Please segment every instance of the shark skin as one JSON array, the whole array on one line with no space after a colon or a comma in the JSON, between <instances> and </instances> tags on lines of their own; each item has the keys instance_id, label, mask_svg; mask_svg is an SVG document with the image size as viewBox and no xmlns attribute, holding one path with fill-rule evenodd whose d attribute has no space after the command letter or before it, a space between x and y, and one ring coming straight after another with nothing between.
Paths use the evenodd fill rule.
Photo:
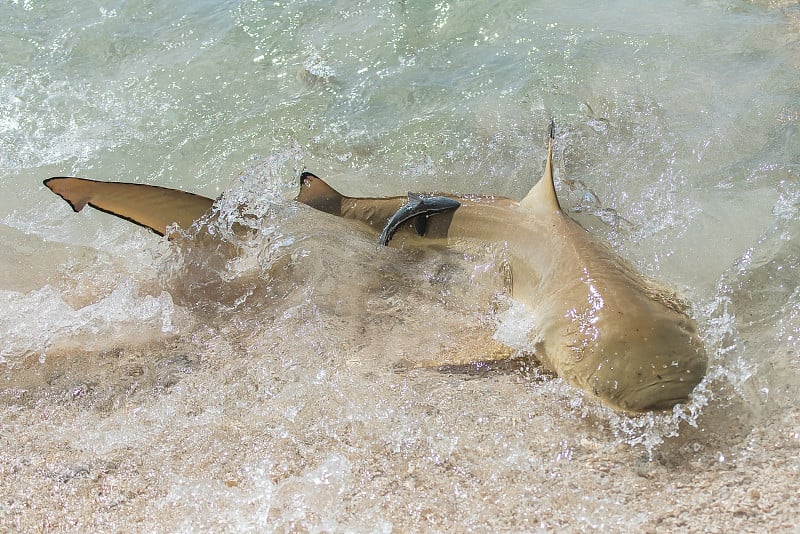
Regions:
<instances>
[{"instance_id":1,"label":"shark skin","mask_svg":"<svg viewBox=\"0 0 800 534\"><path fill-rule=\"evenodd\" d=\"M667 409L689 400L692 392L706 374L708 359L694 319L688 314L688 307L675 293L642 276L561 210L554 186L552 167L553 138L551 129L545 169L542 177L522 201L490 196L436 194L437 201L429 208L408 205L416 196L365 198L344 196L315 175L303 172L296 201L329 214L357 222L369 233L407 246L468 246L475 243L493 243L505 249L510 264L512 297L526 306L532 317L534 326L530 339L535 358L547 369L616 410L635 413ZM212 207L213 200L180 191L152 186L59 177L46 180L45 185L65 200L77 211L88 205L146 227L163 236L173 222L186 230Z\"/></svg>"}]
</instances>

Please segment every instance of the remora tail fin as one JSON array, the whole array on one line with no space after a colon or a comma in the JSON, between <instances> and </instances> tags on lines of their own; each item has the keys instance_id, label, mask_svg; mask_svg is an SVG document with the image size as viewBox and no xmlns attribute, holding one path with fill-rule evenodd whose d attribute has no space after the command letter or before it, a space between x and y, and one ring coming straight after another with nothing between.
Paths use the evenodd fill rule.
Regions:
<instances>
[{"instance_id":1,"label":"remora tail fin","mask_svg":"<svg viewBox=\"0 0 800 534\"><path fill-rule=\"evenodd\" d=\"M302 172L300 179L300 190L295 200L318 210L338 216L342 216L342 201L345 197L330 186L324 181L310 172Z\"/></svg>"},{"instance_id":2,"label":"remora tail fin","mask_svg":"<svg viewBox=\"0 0 800 534\"><path fill-rule=\"evenodd\" d=\"M187 229L210 209L214 200L198 195L178 190L149 185L118 182L104 182L72 177L54 177L43 181L44 185L67 202L75 212L79 212L87 205L145 227L162 236L166 234L168 226L175 223L182 229Z\"/></svg>"},{"instance_id":3,"label":"remora tail fin","mask_svg":"<svg viewBox=\"0 0 800 534\"><path fill-rule=\"evenodd\" d=\"M561 211L554 184L552 159L554 139L554 121L551 120L546 163L544 172L541 178L524 198L520 201L520 205L533 210Z\"/></svg>"}]
</instances>

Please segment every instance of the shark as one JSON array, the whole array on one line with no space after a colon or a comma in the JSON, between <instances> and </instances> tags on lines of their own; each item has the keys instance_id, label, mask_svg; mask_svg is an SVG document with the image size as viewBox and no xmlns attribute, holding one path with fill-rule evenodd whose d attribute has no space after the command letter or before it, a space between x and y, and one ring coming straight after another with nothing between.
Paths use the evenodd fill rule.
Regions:
<instances>
[{"instance_id":1,"label":"shark","mask_svg":"<svg viewBox=\"0 0 800 534\"><path fill-rule=\"evenodd\" d=\"M689 401L694 390L707 374L708 358L689 306L676 292L644 276L560 208L553 175L553 127L551 123L544 173L522 200L489 195L421 194L374 198L345 196L311 172L303 172L295 201L325 213L350 221L377 237L377 246L428 246L465 247L479 243L501 246L507 258L511 297L523 305L533 325L529 340L534 359L549 371L613 409L630 413L667 410ZM143 184L101 181L72 177L52 177L43 184L66 201L77 212L88 206L136 223L160 235L170 237L177 227L187 230L211 210L215 200L184 191ZM480 363L481 355L475 354L475 363Z\"/></svg>"}]
</instances>

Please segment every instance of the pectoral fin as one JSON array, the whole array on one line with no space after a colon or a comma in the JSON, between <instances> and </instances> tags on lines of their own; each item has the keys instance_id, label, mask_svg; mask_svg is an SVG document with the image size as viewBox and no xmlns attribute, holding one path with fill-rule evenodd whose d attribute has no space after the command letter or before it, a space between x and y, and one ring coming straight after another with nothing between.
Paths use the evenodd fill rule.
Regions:
<instances>
[{"instance_id":1,"label":"pectoral fin","mask_svg":"<svg viewBox=\"0 0 800 534\"><path fill-rule=\"evenodd\" d=\"M461 204L457 201L451 198L443 196L428 196L409 193L407 203L395 212L395 213L388 221L379 237L378 244L386 246L400 225L411 219L416 217L415 227L419 235L423 235L427 226L427 217L434 214L457 209Z\"/></svg>"},{"instance_id":2,"label":"pectoral fin","mask_svg":"<svg viewBox=\"0 0 800 534\"><path fill-rule=\"evenodd\" d=\"M160 235L165 235L168 227L174 223L186 230L212 207L214 200L198 195L178 190L148 185L117 182L104 182L72 177L54 177L44 181L44 185L68 202L74 211L78 212L88 205L94 208L127 220L147 228Z\"/></svg>"}]
</instances>

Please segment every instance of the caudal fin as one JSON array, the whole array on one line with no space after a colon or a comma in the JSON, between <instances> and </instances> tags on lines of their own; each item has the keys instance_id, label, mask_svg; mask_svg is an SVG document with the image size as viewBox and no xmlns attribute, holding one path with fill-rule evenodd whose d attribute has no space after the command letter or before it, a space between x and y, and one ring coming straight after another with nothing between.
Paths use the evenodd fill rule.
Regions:
<instances>
[{"instance_id":1,"label":"caudal fin","mask_svg":"<svg viewBox=\"0 0 800 534\"><path fill-rule=\"evenodd\" d=\"M44 181L44 185L65 200L77 213L87 205L99 210L130 221L147 228L160 235L165 235L168 227L174 223L186 230L212 207L214 200L198 195L178 190L148 185L117 182L104 182L72 177L54 177Z\"/></svg>"}]
</instances>

